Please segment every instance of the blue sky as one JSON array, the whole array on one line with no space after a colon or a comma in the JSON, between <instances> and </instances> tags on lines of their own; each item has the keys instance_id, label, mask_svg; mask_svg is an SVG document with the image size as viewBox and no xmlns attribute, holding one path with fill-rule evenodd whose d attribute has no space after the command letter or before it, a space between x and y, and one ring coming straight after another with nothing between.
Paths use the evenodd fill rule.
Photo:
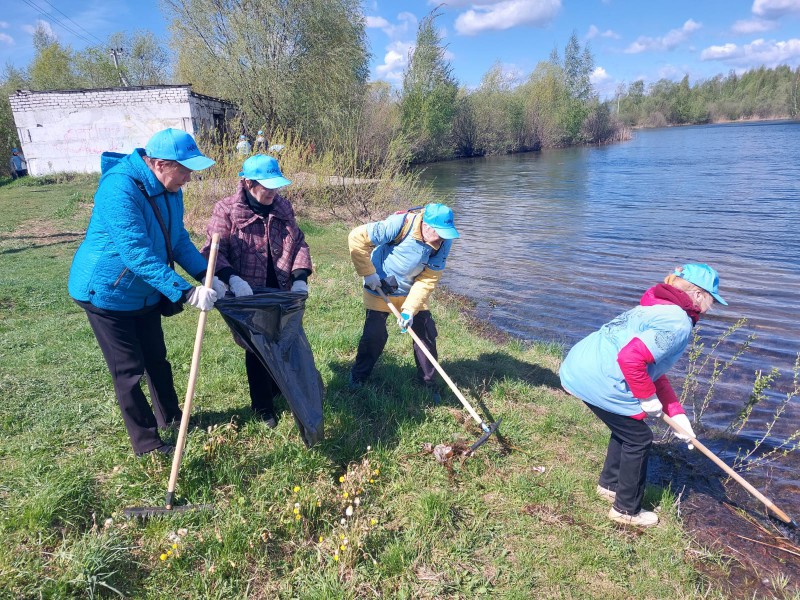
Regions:
<instances>
[{"instance_id":1,"label":"blue sky","mask_svg":"<svg viewBox=\"0 0 800 600\"><path fill-rule=\"evenodd\" d=\"M583 43L589 43L595 58L594 86L603 96L611 96L618 84L643 79L649 83L664 77L677 80L688 74L691 81L763 65L773 67L779 64L800 65L800 0L477 0L450 0L441 7L437 25L443 36L455 77L462 84L475 88L492 65L499 62L510 79L527 76L556 46L561 52L573 30ZM43 21L61 41L77 49L104 39L112 32L148 29L160 36L167 37L167 23L156 0L17 0L0 11L0 62L23 66L32 58L31 32L38 21ZM363 7L372 54L371 71L373 79L385 79L398 86L421 19L441 2L437 0L365 0Z\"/></svg>"}]
</instances>

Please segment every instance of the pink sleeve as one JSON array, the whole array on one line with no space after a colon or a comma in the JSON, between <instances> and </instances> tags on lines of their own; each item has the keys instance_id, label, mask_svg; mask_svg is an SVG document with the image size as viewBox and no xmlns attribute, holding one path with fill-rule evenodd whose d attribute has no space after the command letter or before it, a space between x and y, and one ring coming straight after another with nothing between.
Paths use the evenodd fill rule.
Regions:
<instances>
[{"instance_id":1,"label":"pink sleeve","mask_svg":"<svg viewBox=\"0 0 800 600\"><path fill-rule=\"evenodd\" d=\"M628 344L619 351L617 361L621 369L624 378L634 396L638 399L646 399L656 394L656 388L647 371L647 365L656 361L645 344L638 338L634 337Z\"/></svg>"},{"instance_id":2,"label":"pink sleeve","mask_svg":"<svg viewBox=\"0 0 800 600\"><path fill-rule=\"evenodd\" d=\"M679 400L666 375L663 375L655 381L656 393L663 407L664 412L669 416L672 417L678 414L686 414Z\"/></svg>"}]
</instances>

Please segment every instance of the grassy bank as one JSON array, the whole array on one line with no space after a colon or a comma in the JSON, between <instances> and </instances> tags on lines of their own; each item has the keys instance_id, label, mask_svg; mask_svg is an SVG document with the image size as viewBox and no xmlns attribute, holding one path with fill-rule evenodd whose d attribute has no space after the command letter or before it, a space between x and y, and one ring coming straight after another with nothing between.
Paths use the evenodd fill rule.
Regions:
<instances>
[{"instance_id":1,"label":"grassy bank","mask_svg":"<svg viewBox=\"0 0 800 600\"><path fill-rule=\"evenodd\" d=\"M369 386L351 393L345 383L363 322L359 284L346 254L346 227L303 222L315 263L304 324L325 384L326 440L313 450L305 449L284 403L280 426L274 431L251 418L242 354L218 314L210 314L195 402L195 420L178 484L178 495L190 503L214 503L214 510L132 523L120 517L122 507L162 504L169 470L169 461L153 456L137 459L131 451L103 360L84 315L66 296L69 263L88 219L93 184L84 181L40 186L17 183L0 186L0 394L0 539L0 597L267 598L664 598L723 597L695 569L698 553L682 530L670 491L648 489L647 504L661 504L662 526L645 532L625 531L606 520L608 506L593 492L608 434L584 407L558 390L558 357L551 349L493 340L469 321L457 299L444 296L434 303L443 365L468 398L483 404L494 418L503 417L504 449L494 438L472 458L441 465L422 449L424 443L471 442L480 433L448 391L439 407L412 383L414 368L409 339L392 329L389 344ZM188 310L164 323L179 396L185 392L197 319L197 312Z\"/></svg>"}]
</instances>

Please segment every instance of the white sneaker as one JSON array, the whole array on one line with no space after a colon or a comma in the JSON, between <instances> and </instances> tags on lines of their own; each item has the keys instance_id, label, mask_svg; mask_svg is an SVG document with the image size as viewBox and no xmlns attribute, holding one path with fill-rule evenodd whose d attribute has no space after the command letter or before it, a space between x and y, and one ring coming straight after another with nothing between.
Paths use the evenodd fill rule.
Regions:
<instances>
[{"instance_id":1,"label":"white sneaker","mask_svg":"<svg viewBox=\"0 0 800 600\"><path fill-rule=\"evenodd\" d=\"M612 490L603 487L598 484L596 488L596 493L603 499L608 501L612 503L615 501L616 496L616 492Z\"/></svg>"},{"instance_id":2,"label":"white sneaker","mask_svg":"<svg viewBox=\"0 0 800 600\"><path fill-rule=\"evenodd\" d=\"M641 510L635 515L626 515L619 512L612 507L609 512L608 516L613 521L623 525L640 527L645 528L657 525L659 520L657 514L653 512Z\"/></svg>"}]
</instances>

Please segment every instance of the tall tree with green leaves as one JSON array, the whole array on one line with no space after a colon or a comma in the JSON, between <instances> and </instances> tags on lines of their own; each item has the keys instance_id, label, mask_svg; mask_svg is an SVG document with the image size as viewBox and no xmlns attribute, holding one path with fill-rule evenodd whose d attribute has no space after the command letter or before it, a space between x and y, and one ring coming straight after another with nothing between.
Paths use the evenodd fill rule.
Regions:
<instances>
[{"instance_id":1,"label":"tall tree with green leaves","mask_svg":"<svg viewBox=\"0 0 800 600\"><path fill-rule=\"evenodd\" d=\"M73 89L80 86L80 81L73 68L73 50L68 46L64 46L50 33L42 25L38 25L33 35L33 41L35 52L33 60L28 70L29 74L31 87L36 90Z\"/></svg>"},{"instance_id":2,"label":"tall tree with green leaves","mask_svg":"<svg viewBox=\"0 0 800 600\"><path fill-rule=\"evenodd\" d=\"M452 74L452 68L446 57L441 35L435 27L435 22L440 13L438 9L434 9L419 24L415 46L404 74L400 105L402 131L411 142L415 162L422 162L448 156L452 153L451 133L457 106L458 85Z\"/></svg>"},{"instance_id":3,"label":"tall tree with green leaves","mask_svg":"<svg viewBox=\"0 0 800 600\"><path fill-rule=\"evenodd\" d=\"M287 128L315 140L318 145L328 145L349 135L365 96L369 57L360 0L163 0L166 14L171 19L172 45L177 53L177 79L192 83L196 91L230 100L238 104L251 128Z\"/></svg>"}]
</instances>

